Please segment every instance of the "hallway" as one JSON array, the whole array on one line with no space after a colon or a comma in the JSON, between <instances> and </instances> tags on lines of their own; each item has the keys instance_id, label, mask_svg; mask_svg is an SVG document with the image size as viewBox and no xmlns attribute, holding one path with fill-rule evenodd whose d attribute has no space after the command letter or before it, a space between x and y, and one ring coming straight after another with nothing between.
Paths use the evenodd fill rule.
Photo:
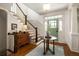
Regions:
<instances>
[{"instance_id":1,"label":"hallway","mask_svg":"<svg viewBox=\"0 0 79 59\"><path fill-rule=\"evenodd\" d=\"M5 47L5 51L8 50L10 50L14 52L16 51L17 52L19 48L20 48L26 44L32 44L30 43L36 44L34 47L34 49L27 54L26 53L23 55L30 56L45 56L43 55L44 47L42 42L40 45L38 45L35 43L39 42L41 40L46 38L47 32L51 37L51 35L57 37L57 39L59 40L55 41L55 53L56 51L55 55L53 55L49 52L47 52L46 56L79 56L79 8L79 4L73 4L75 3L69 4L71 3L58 4L60 3L52 4L54 3L50 4L40 3L36 4L35 2L35 4L29 3L30 4L24 3L10 3L12 4L7 3L3 3L1 4L0 5L1 9L0 10L3 10L7 13L5 13L7 17L2 17L2 13L0 16L1 23L0 28L1 26L0 33L1 33L0 36L0 49L1 47L0 51L1 51L0 53L2 54L2 51ZM48 43L50 44L50 48L52 49L52 42ZM30 50L26 48L24 49L22 49L22 51L26 50ZM51 8L55 6L56 6L55 8ZM5 19L3 22L2 20L5 18ZM4 13L3 16L5 16ZM5 29L5 31L2 30ZM30 48L30 46L27 47ZM37 47L35 46L37 45ZM24 53L23 51L22 53ZM21 54L20 52L19 54ZM6 26L3 26L4 25ZM4 36L6 37L3 37Z\"/></svg>"}]
</instances>

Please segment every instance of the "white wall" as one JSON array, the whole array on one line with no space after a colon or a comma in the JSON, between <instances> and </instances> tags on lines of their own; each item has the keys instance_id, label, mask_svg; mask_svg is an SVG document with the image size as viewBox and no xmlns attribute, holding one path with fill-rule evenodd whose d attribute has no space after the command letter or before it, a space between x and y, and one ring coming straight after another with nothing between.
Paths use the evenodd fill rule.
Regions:
<instances>
[{"instance_id":1,"label":"white wall","mask_svg":"<svg viewBox=\"0 0 79 59\"><path fill-rule=\"evenodd\" d=\"M69 46L72 51L79 52L79 36L78 29L77 16L77 5L73 4L70 4L68 7L68 9L65 13L65 38L66 42Z\"/></svg>"},{"instance_id":2,"label":"white wall","mask_svg":"<svg viewBox=\"0 0 79 59\"><path fill-rule=\"evenodd\" d=\"M79 52L79 33L73 33L72 35L71 33L72 41L72 51Z\"/></svg>"},{"instance_id":3,"label":"white wall","mask_svg":"<svg viewBox=\"0 0 79 59\"><path fill-rule=\"evenodd\" d=\"M18 19L13 16L14 15L8 14L8 20L7 20L8 22L7 26L8 24L8 32L15 32L13 31L17 32L16 31L11 29L11 25L12 23L17 24L17 31L20 30L21 30L21 24Z\"/></svg>"},{"instance_id":4,"label":"white wall","mask_svg":"<svg viewBox=\"0 0 79 59\"><path fill-rule=\"evenodd\" d=\"M73 4L71 9L72 11L72 18L71 16L72 20L71 18L72 22L72 25L71 23L72 27L70 28L72 28L71 35L72 45L71 50L76 51L74 52L79 52L79 38L78 25L77 12L78 5L74 4Z\"/></svg>"},{"instance_id":5,"label":"white wall","mask_svg":"<svg viewBox=\"0 0 79 59\"><path fill-rule=\"evenodd\" d=\"M71 39L70 33L71 31L71 22L69 10L66 11L64 17L65 15L64 21L65 33L65 42L69 45L70 49L72 44Z\"/></svg>"},{"instance_id":6,"label":"white wall","mask_svg":"<svg viewBox=\"0 0 79 59\"><path fill-rule=\"evenodd\" d=\"M21 19L16 18L18 17L12 16L14 15L9 12L7 12L7 49L12 49L10 50L14 51L14 36L12 35L8 35L8 33L16 32L17 31L17 32L22 31L22 25L20 21L19 20ZM11 25L12 23L17 24L17 30L12 30L11 27Z\"/></svg>"}]
</instances>

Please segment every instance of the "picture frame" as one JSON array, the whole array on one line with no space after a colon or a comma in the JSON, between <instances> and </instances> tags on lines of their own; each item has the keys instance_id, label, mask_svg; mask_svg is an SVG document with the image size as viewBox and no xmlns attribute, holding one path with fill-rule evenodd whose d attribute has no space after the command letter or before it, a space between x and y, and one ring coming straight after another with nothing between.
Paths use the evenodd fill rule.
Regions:
<instances>
[{"instance_id":1,"label":"picture frame","mask_svg":"<svg viewBox=\"0 0 79 59\"><path fill-rule=\"evenodd\" d=\"M17 28L17 24L13 23L11 25L11 30L16 30Z\"/></svg>"}]
</instances>

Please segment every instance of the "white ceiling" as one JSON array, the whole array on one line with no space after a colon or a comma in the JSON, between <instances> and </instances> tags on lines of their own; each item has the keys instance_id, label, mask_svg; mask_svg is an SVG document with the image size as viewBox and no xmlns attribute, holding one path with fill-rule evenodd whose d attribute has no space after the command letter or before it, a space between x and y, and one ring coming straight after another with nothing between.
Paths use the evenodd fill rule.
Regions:
<instances>
[{"instance_id":1,"label":"white ceiling","mask_svg":"<svg viewBox=\"0 0 79 59\"><path fill-rule=\"evenodd\" d=\"M43 5L44 3L24 3L24 4L33 10L40 14L44 14L48 12L54 11L60 9L66 8L68 4L69 3L50 3L50 10L48 11L44 11L43 9ZM45 4L46 4L47 3L45 3Z\"/></svg>"}]
</instances>

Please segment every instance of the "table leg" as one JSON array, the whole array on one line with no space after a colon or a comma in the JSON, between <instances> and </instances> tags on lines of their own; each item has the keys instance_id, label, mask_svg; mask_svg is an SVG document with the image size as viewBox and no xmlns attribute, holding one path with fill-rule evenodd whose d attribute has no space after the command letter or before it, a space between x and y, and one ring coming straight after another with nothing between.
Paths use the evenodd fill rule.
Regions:
<instances>
[{"instance_id":1,"label":"table leg","mask_svg":"<svg viewBox=\"0 0 79 59\"><path fill-rule=\"evenodd\" d=\"M54 39L53 42L53 54L55 54L55 50Z\"/></svg>"},{"instance_id":2,"label":"table leg","mask_svg":"<svg viewBox=\"0 0 79 59\"><path fill-rule=\"evenodd\" d=\"M45 38L44 41L44 54L43 52L44 56L46 54L45 45Z\"/></svg>"}]
</instances>

